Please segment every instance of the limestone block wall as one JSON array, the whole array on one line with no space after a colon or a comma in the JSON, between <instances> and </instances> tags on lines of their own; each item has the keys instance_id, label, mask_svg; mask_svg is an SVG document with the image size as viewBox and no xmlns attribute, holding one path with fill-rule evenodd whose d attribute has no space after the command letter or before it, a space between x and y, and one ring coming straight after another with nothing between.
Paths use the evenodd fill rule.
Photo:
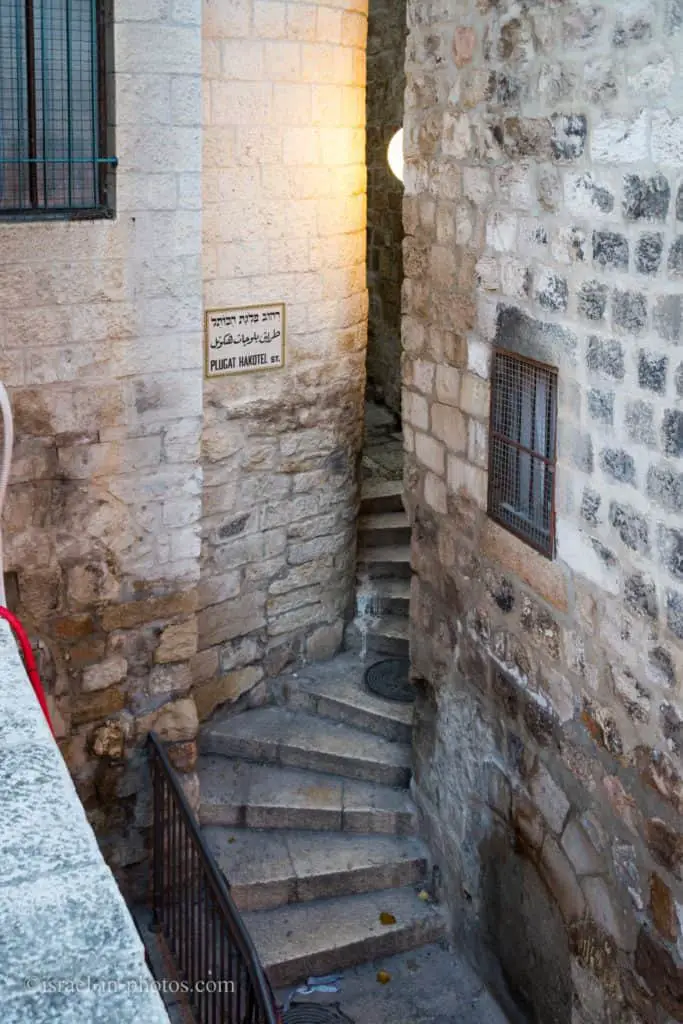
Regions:
<instances>
[{"instance_id":1,"label":"limestone block wall","mask_svg":"<svg viewBox=\"0 0 683 1024\"><path fill-rule=\"evenodd\" d=\"M367 369L369 382L374 392L382 396L389 407L400 414L401 402L401 324L402 242L403 236L402 213L403 186L388 168L387 147L393 135L403 124L405 77L404 69L407 28L405 3L394 0L370 0L368 16L367 69L367 178L368 182L367 273L369 301Z\"/></svg>"},{"instance_id":2,"label":"limestone block wall","mask_svg":"<svg viewBox=\"0 0 683 1024\"><path fill-rule=\"evenodd\" d=\"M138 863L145 854L140 826L147 824L148 809L135 796L145 783L141 745L150 726L175 745L171 752L181 769L194 767L197 714L190 692L190 659L197 649L196 586L199 579L201 479L199 444L202 412L201 345L200 195L201 41L199 0L117 0L111 34L115 55L110 97L118 166L115 216L112 220L0 222L0 377L10 387L16 428L13 471L2 524L10 600L35 639L61 749L110 862L117 869Z\"/></svg>"},{"instance_id":3,"label":"limestone block wall","mask_svg":"<svg viewBox=\"0 0 683 1024\"><path fill-rule=\"evenodd\" d=\"M494 977L497 969L533 1020L563 1022L683 1020L683 775L681 770L683 657L682 512L683 92L680 61L683 13L676 2L612 4L414 0L409 5L404 303L406 490L414 526L413 552L412 653L420 692L416 732L416 785L459 937ZM489 380L493 346L524 352L559 369L557 557L547 560L487 518Z\"/></svg>"},{"instance_id":4,"label":"limestone block wall","mask_svg":"<svg viewBox=\"0 0 683 1024\"><path fill-rule=\"evenodd\" d=\"M206 381L204 389L202 563L199 596L199 653L192 663L200 718L251 689L295 659L328 657L340 646L344 618L351 599L355 557L356 465L361 434L366 340L364 111L366 0L332 0L328 3L280 2L276 0L205 0L203 28L204 106L203 191L204 229L204 298L207 309L286 302L287 344L285 368Z\"/></svg>"}]
</instances>

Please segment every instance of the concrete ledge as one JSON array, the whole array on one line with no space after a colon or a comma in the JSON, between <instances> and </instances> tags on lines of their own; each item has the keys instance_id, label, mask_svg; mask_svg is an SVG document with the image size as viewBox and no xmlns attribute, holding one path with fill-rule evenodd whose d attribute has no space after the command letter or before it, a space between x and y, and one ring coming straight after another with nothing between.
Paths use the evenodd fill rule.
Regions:
<instances>
[{"instance_id":1,"label":"concrete ledge","mask_svg":"<svg viewBox=\"0 0 683 1024\"><path fill-rule=\"evenodd\" d=\"M9 1024L81 1024L88 1019L103 1024L168 1024L168 1017L144 960L144 948L114 878L105 863L65 765L36 700L8 624L0 620L0 790L3 802L3 824L0 841L0 976L4 1020Z\"/></svg>"}]
</instances>

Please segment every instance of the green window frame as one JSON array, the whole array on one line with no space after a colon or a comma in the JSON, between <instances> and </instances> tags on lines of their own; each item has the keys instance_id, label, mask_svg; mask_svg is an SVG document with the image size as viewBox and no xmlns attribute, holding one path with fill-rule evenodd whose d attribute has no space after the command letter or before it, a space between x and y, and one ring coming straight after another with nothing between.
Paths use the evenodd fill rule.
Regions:
<instances>
[{"instance_id":1,"label":"green window frame","mask_svg":"<svg viewBox=\"0 0 683 1024\"><path fill-rule=\"evenodd\" d=\"M115 160L107 154L111 142L107 106L107 68L108 16L105 3L95 0L0 0L0 219L29 218L85 218L111 215Z\"/></svg>"}]
</instances>

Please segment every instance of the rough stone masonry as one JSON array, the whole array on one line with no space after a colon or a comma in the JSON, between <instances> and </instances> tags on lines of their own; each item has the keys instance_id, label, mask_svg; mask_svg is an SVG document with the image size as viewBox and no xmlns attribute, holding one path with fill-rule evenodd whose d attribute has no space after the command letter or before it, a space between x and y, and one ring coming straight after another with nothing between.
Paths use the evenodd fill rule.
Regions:
<instances>
[{"instance_id":1,"label":"rough stone masonry","mask_svg":"<svg viewBox=\"0 0 683 1024\"><path fill-rule=\"evenodd\" d=\"M353 591L355 564L356 471L362 433L367 313L365 270L365 52L368 0L338 0L325 4L205 0L203 27L203 82L205 117L203 141L203 288L206 309L285 301L287 340L284 369L205 381L202 442L203 496L201 574L198 596L198 652L191 663L199 719L205 719L217 706L247 694L253 703L265 696L265 680L296 660L328 658L339 649Z\"/></svg>"},{"instance_id":2,"label":"rough stone masonry","mask_svg":"<svg viewBox=\"0 0 683 1024\"><path fill-rule=\"evenodd\" d=\"M683 1021L683 771L683 317L683 7L679 0L615 3L410 0L407 64L403 359L407 499L413 524L412 656L420 692L416 734L416 790L440 864L457 934L489 969L490 980L504 978L533 1020L578 1024ZM557 555L549 561L487 517L489 381L494 346L530 356L559 369Z\"/></svg>"},{"instance_id":3,"label":"rough stone masonry","mask_svg":"<svg viewBox=\"0 0 683 1024\"><path fill-rule=\"evenodd\" d=\"M109 106L117 194L110 219L0 222L0 376L10 387L18 438L3 525L9 598L35 640L60 745L109 862L131 885L144 884L150 805L144 743L150 728L162 736L194 802L198 796L196 736L200 720L222 703L234 701L292 660L330 656L339 646L354 579L356 463L362 428L366 333L364 116L366 6L362 0L309 3L255 0L116 0L107 32L113 44ZM202 334L204 309L285 302L287 338L286 369L203 382Z\"/></svg>"}]
</instances>

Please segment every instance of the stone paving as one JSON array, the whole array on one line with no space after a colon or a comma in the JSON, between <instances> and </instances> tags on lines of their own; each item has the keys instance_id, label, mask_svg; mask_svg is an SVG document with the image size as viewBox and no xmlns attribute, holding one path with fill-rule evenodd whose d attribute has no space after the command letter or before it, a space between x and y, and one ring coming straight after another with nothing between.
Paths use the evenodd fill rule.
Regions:
<instances>
[{"instance_id":1,"label":"stone paving","mask_svg":"<svg viewBox=\"0 0 683 1024\"><path fill-rule=\"evenodd\" d=\"M280 990L277 995L283 1002L291 995L292 1004L313 1003L337 1007L351 1024L506 1024L509 1020L480 979L464 959L442 944L431 944L416 950L371 962L342 972L339 993L303 996L290 989ZM390 980L383 984L377 980L380 972L390 975Z\"/></svg>"}]
</instances>

